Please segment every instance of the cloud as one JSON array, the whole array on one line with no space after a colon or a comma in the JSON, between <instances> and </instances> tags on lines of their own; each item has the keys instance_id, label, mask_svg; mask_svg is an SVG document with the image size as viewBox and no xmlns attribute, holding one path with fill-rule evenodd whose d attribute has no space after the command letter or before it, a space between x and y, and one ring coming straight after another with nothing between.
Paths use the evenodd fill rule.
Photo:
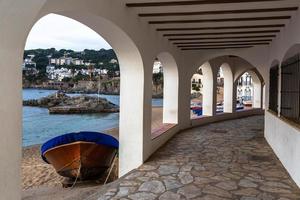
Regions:
<instances>
[{"instance_id":1,"label":"cloud","mask_svg":"<svg viewBox=\"0 0 300 200\"><path fill-rule=\"evenodd\" d=\"M88 27L72 19L59 15L54 14L50 14L40 19L36 24L35 24L30 33L27 39L25 49L47 48L66 49L72 49L78 51L86 49L99 49L103 48L107 49L111 49L111 46L99 35L94 31Z\"/></svg>"}]
</instances>

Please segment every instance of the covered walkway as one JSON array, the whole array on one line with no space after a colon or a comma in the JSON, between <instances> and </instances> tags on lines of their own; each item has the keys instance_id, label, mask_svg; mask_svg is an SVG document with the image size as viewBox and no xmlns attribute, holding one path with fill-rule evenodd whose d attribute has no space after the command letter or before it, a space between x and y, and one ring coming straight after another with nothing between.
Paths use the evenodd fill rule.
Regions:
<instances>
[{"instance_id":1,"label":"covered walkway","mask_svg":"<svg viewBox=\"0 0 300 200\"><path fill-rule=\"evenodd\" d=\"M255 116L246 118L216 123L201 127L195 128L179 133L164 146L155 153L146 163L137 170L135 170L124 177L93 195L90 199L119 199L124 198L137 200L142 199L146 200L149 199L209 199L213 200L226 199L240 199L247 200L262 199L266 200L279 199L283 200L288 199L300 199L300 191L281 164L264 138L263 134L264 120L263 116Z\"/></svg>"},{"instance_id":2,"label":"covered walkway","mask_svg":"<svg viewBox=\"0 0 300 200\"><path fill-rule=\"evenodd\" d=\"M103 37L115 51L119 62L121 79L119 133L119 175L122 179L102 190L98 188L74 191L69 193L77 198L86 195L84 191L98 192L93 198L112 199L116 196L132 199L175 199L182 198L219 199L280 199L300 199L292 179L300 186L300 100L300 23L299 0L217 0L213 1L171 0L27 0L2 0L0 4L0 42L0 89L1 93L0 104L1 138L0 143L0 199L21 199L21 189L22 103L22 72L20 67L23 60L25 42L29 32L39 19L52 13L71 18L87 26ZM153 131L151 118L156 114L152 112L152 82L153 62L157 59L162 62L164 77L163 128ZM252 110L236 112L238 79L247 71L253 79L253 89ZM203 117L191 120L191 78L200 68L203 74L202 111ZM220 67L224 73L224 93L223 114L217 114L217 75ZM181 132L179 131L220 120L238 118L242 115L250 115L257 111L265 112L265 117L255 117L212 124ZM36 199L42 199L41 195L36 194ZM286 169L293 179L288 178Z\"/></svg>"}]
</instances>

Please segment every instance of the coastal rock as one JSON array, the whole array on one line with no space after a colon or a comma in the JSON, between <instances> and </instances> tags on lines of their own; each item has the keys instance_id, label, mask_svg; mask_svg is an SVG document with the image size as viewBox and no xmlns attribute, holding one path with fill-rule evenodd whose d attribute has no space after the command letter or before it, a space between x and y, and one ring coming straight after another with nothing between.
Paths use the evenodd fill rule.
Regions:
<instances>
[{"instance_id":1,"label":"coastal rock","mask_svg":"<svg viewBox=\"0 0 300 200\"><path fill-rule=\"evenodd\" d=\"M37 107L48 108L50 114L75 114L96 113L110 113L119 112L119 107L111 102L104 98L94 97L93 96L81 95L72 97L67 95L63 93L56 93L40 99L23 100L23 106L33 106Z\"/></svg>"}]
</instances>

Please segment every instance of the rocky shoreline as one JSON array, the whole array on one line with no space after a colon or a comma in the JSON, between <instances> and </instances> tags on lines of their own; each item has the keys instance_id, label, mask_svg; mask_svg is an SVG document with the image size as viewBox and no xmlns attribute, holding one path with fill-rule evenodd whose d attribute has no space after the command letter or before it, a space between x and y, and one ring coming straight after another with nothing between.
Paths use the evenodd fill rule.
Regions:
<instances>
[{"instance_id":1,"label":"rocky shoreline","mask_svg":"<svg viewBox=\"0 0 300 200\"><path fill-rule=\"evenodd\" d=\"M49 87L47 87L38 85L36 86L31 86L23 87L23 89L28 89L45 90L55 90L55 91L59 90L65 92L63 93L74 94L97 94L98 92L98 90L90 89L71 89L73 88L67 89L62 89L62 90L57 88ZM101 92L98 94L105 95L120 95L119 92L99 91Z\"/></svg>"},{"instance_id":2,"label":"rocky shoreline","mask_svg":"<svg viewBox=\"0 0 300 200\"><path fill-rule=\"evenodd\" d=\"M65 93L72 94L96 94L99 92L96 90L80 90L69 89L65 90L61 90ZM23 89L29 89L46 90L53 90L57 91L59 89L55 89L50 87L43 87L37 86L33 87L33 86L31 87L23 87ZM102 91L98 94L105 95L113 95L117 96L121 94L118 92L114 92ZM159 99L163 98L163 94L161 93L157 94L153 94L152 97L154 99Z\"/></svg>"},{"instance_id":3,"label":"rocky shoreline","mask_svg":"<svg viewBox=\"0 0 300 200\"><path fill-rule=\"evenodd\" d=\"M95 97L84 95L80 95L75 97L71 97L63 93L58 92L58 93L53 94L43 98L39 99L24 100L23 103L24 106L40 107L44 108L48 108L50 114L80 114L101 113L112 113L119 112L119 107L111 102L104 98Z\"/></svg>"}]
</instances>

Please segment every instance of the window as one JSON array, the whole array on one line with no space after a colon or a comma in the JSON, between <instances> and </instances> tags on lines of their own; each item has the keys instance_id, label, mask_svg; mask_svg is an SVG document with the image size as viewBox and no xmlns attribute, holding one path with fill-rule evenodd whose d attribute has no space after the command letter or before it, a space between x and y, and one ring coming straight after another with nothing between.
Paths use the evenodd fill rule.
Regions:
<instances>
[{"instance_id":1,"label":"window","mask_svg":"<svg viewBox=\"0 0 300 200\"><path fill-rule=\"evenodd\" d=\"M269 98L269 110L274 111L272 112L278 113L278 82L279 68L278 64L270 69L270 81Z\"/></svg>"},{"instance_id":2,"label":"window","mask_svg":"<svg viewBox=\"0 0 300 200\"><path fill-rule=\"evenodd\" d=\"M286 118L296 122L300 124L300 114L299 110L300 104L300 65L299 54L296 55L286 60L282 63L282 71L281 75L282 79L281 104L281 115Z\"/></svg>"}]
</instances>

